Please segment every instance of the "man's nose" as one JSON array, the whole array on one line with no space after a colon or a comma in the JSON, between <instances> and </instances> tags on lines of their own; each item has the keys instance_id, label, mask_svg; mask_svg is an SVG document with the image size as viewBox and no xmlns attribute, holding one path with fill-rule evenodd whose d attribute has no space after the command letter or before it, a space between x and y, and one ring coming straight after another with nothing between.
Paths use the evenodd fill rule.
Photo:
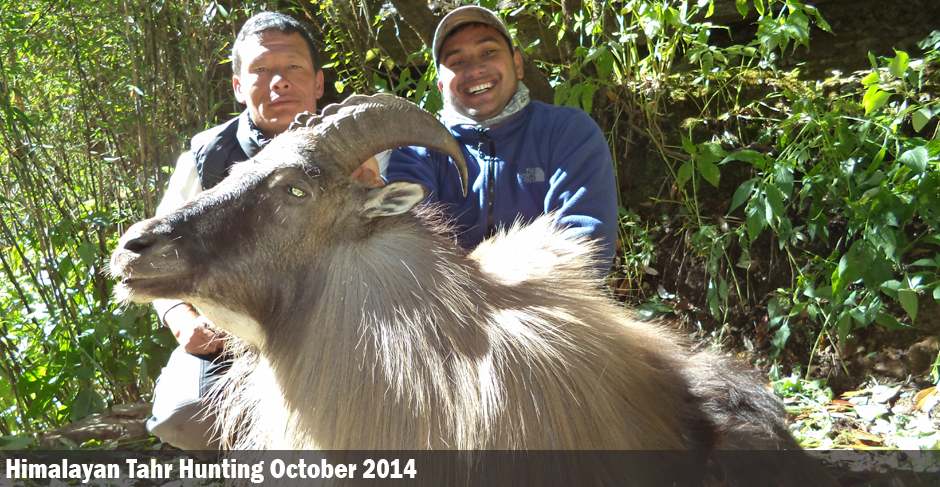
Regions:
<instances>
[{"instance_id":1,"label":"man's nose","mask_svg":"<svg viewBox=\"0 0 940 487\"><path fill-rule=\"evenodd\" d=\"M477 76L483 74L486 70L486 64L484 60L477 59L473 59L469 61L468 60L466 72L468 76Z\"/></svg>"},{"instance_id":2,"label":"man's nose","mask_svg":"<svg viewBox=\"0 0 940 487\"><path fill-rule=\"evenodd\" d=\"M289 80L285 77L278 71L273 75L271 82L271 89L276 91L280 90L289 89Z\"/></svg>"}]
</instances>

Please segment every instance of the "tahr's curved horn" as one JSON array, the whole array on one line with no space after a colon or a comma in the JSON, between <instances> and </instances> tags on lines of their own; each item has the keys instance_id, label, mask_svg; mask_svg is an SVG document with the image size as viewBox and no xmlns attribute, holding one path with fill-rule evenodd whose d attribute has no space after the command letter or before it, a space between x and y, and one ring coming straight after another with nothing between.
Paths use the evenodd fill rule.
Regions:
<instances>
[{"instance_id":1,"label":"tahr's curved horn","mask_svg":"<svg viewBox=\"0 0 940 487\"><path fill-rule=\"evenodd\" d=\"M348 164L350 172L367 159L387 149L408 146L420 146L439 151L450 156L458 170L464 195L468 189L468 178L466 164L458 143L446 128L431 114L409 101L391 94L376 94L371 96L359 95L350 96L340 104L332 104L325 106L319 116L306 112L299 114L288 130L311 129L318 143L330 146L343 155L336 158L344 164Z\"/></svg>"}]
</instances>

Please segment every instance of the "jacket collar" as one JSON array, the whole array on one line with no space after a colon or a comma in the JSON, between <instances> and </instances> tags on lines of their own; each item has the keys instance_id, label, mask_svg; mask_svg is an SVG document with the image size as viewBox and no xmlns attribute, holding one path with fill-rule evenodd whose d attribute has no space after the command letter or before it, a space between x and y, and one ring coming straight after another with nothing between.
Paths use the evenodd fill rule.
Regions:
<instances>
[{"instance_id":1,"label":"jacket collar","mask_svg":"<svg viewBox=\"0 0 940 487\"><path fill-rule=\"evenodd\" d=\"M251 119L247 109L240 114L236 134L236 139L244 152L249 158L253 157L269 142L260 131Z\"/></svg>"}]
</instances>

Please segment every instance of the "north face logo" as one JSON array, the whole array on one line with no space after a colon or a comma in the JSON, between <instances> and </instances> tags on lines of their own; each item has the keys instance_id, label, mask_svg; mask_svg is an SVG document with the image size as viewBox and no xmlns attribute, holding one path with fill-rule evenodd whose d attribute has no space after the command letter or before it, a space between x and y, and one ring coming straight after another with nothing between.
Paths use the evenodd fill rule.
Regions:
<instances>
[{"instance_id":1,"label":"north face logo","mask_svg":"<svg viewBox=\"0 0 940 487\"><path fill-rule=\"evenodd\" d=\"M519 173L520 180L524 183L530 183L545 182L545 176L544 171L540 168L528 168L524 171Z\"/></svg>"}]
</instances>

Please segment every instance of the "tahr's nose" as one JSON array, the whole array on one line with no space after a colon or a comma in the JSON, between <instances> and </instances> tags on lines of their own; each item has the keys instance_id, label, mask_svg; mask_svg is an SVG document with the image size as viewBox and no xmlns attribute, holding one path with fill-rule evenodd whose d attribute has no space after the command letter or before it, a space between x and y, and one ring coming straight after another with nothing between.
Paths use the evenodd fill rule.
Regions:
<instances>
[{"instance_id":1,"label":"tahr's nose","mask_svg":"<svg viewBox=\"0 0 940 487\"><path fill-rule=\"evenodd\" d=\"M156 226L152 219L139 222L129 228L119 241L118 249L128 251L139 254L159 244L168 242L168 238L165 234L154 231Z\"/></svg>"},{"instance_id":2,"label":"tahr's nose","mask_svg":"<svg viewBox=\"0 0 940 487\"><path fill-rule=\"evenodd\" d=\"M116 276L122 275L128 271L133 264L141 259L150 259L144 255L153 256L165 252L172 242L168 234L160 231L160 222L156 218L139 222L130 227L120 239L110 261L112 273Z\"/></svg>"}]
</instances>

